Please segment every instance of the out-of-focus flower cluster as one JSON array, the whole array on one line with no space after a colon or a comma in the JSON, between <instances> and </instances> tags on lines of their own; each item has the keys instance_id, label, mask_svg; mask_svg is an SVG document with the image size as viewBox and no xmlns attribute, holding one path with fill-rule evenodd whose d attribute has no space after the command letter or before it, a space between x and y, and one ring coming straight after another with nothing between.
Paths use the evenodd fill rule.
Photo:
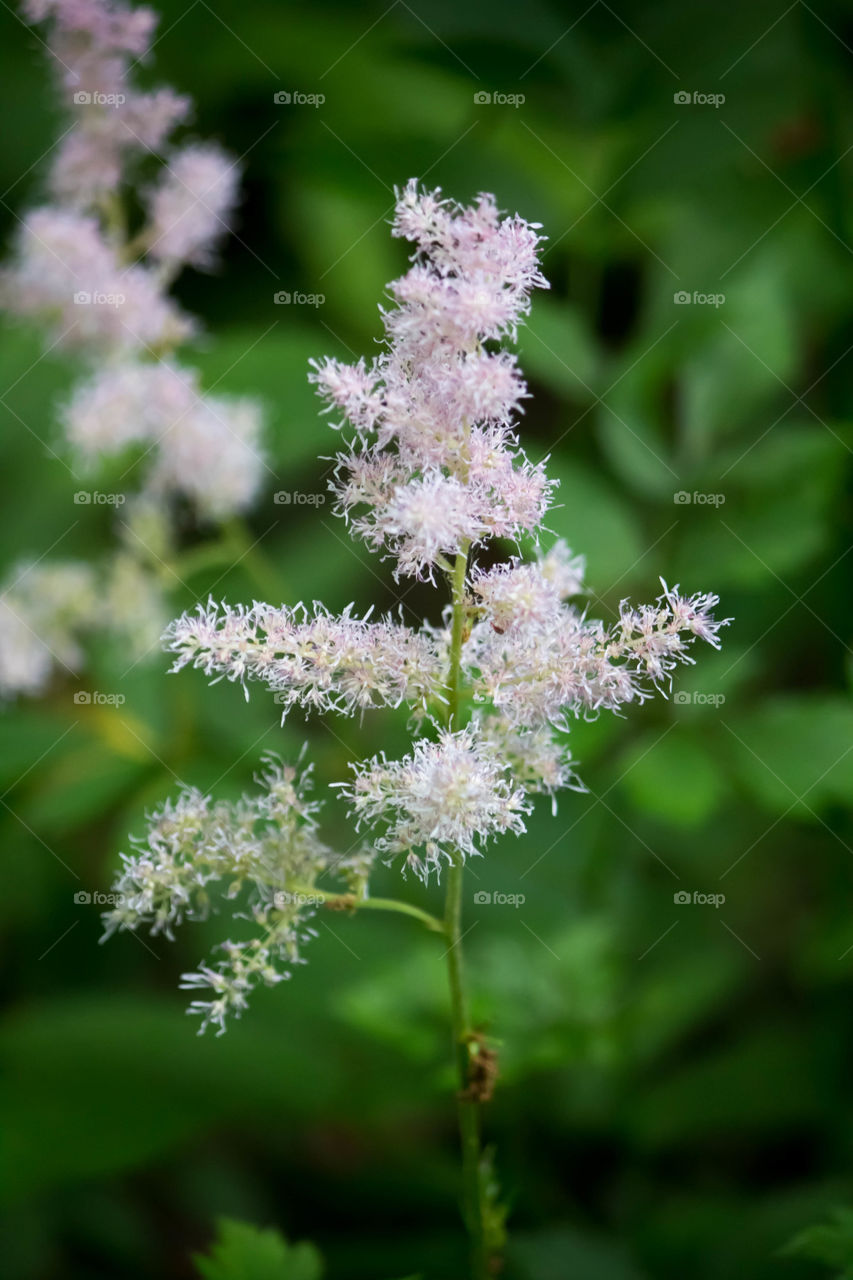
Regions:
<instances>
[{"instance_id":1,"label":"out-of-focus flower cluster","mask_svg":"<svg viewBox=\"0 0 853 1280\"><path fill-rule=\"evenodd\" d=\"M191 101L169 88L141 89L133 72L152 50L158 17L149 7L132 8L114 0L23 0L25 18L42 29L55 74L63 116L61 138L51 152L44 203L21 218L10 260L0 273L0 308L43 327L50 346L75 351L83 373L58 415L72 463L83 478L95 477L107 457L120 454L144 504L158 506L169 520L175 498L189 504L202 522L221 522L250 507L263 472L261 408L256 400L206 394L197 372L178 363L174 352L197 328L169 294L171 282L184 267L208 268L233 215L240 171L235 161L215 144L173 137L191 114ZM8 659L0 693L33 692L45 687L49 651L64 665L61 619L54 625L44 611L22 606L10 583L2 592L5 631L13 634L16 613L39 637L30 665ZM148 571L155 556L138 537L126 540L104 572L118 599L129 603L135 581L140 605L154 604L152 617L157 623L164 607L153 603L154 586L162 596L159 578Z\"/></svg>"},{"instance_id":2,"label":"out-of-focus flower cluster","mask_svg":"<svg viewBox=\"0 0 853 1280\"><path fill-rule=\"evenodd\" d=\"M190 114L190 101L168 89L141 91L134 84L132 67L149 53L157 18L148 8L133 9L111 0L25 0L28 20L44 24L70 126L54 153L47 184L53 201L26 214L19 229L13 262L0 276L0 297L10 313L33 318L47 328L55 345L79 349L92 370L62 418L70 441L90 463L131 443L144 444L153 462L147 481L154 493L179 491L190 497L204 515L220 518L250 504L261 475L258 406L205 396L194 373L174 366L169 355L195 328L168 294L169 281L185 266L208 266L231 217L237 197L238 166L227 154L211 143L173 143L171 134ZM130 232L118 192L136 187L144 213L142 225ZM143 182L139 171L142 158L160 160L158 176Z\"/></svg>"},{"instance_id":3,"label":"out-of-focus flower cluster","mask_svg":"<svg viewBox=\"0 0 853 1280\"><path fill-rule=\"evenodd\" d=\"M317 895L312 894L318 875L331 869L353 887L363 882L367 866L363 852L338 859L317 835L316 803L307 799L311 769L301 772L268 755L264 772L256 779L261 790L232 803L214 800L191 787L150 815L146 837L132 840L133 852L122 855L123 869L115 884L116 905L105 915L105 939L117 931L144 928L171 938L181 922L202 920L221 907L253 928L251 936L242 942L226 941L217 948L222 958L182 977L185 989L209 992L209 999L194 999L189 1010L202 1016L202 1031L212 1022L222 1031L227 1014L241 1015L253 986L273 985L289 977L292 966L302 963L301 945L314 934L309 924Z\"/></svg>"},{"instance_id":4,"label":"out-of-focus flower cluster","mask_svg":"<svg viewBox=\"0 0 853 1280\"><path fill-rule=\"evenodd\" d=\"M116 635L129 658L134 662L154 650L166 620L162 565L153 547L164 553L169 532L161 511L142 500L135 500L124 514L117 550L103 560L92 564L80 561L54 561L24 562L15 567L0 591L0 704L19 695L36 696L45 693L54 674L77 675L85 665L83 641L95 633Z\"/></svg>"},{"instance_id":5,"label":"out-of-focus flower cluster","mask_svg":"<svg viewBox=\"0 0 853 1280\"><path fill-rule=\"evenodd\" d=\"M400 858L425 881L447 862L459 864L500 834L522 832L533 794L581 788L565 740L573 718L617 710L668 689L677 664L692 661L690 646L698 638L718 648L721 623L712 615L718 597L667 588L651 606L623 603L613 624L589 618L583 604L584 561L559 541L543 552L538 540L552 487L542 463L530 463L517 444L514 419L526 390L513 356L501 346L527 312L531 288L545 285L538 266L538 226L500 216L490 195L463 210L411 182L398 197L393 233L415 241L414 265L391 289L386 349L372 364L316 363L312 379L352 433L350 447L339 455L335 484L340 510L359 537L396 558L396 574L431 579L440 571L451 581L453 600L439 626L408 627L390 616L377 622L353 617L352 606L336 617L323 608L209 605L175 620L163 640L175 657L173 670L193 665L213 679L265 682L283 706L354 715L366 707L405 703L413 709L417 735L409 755L391 761L383 754L354 766L351 780L337 784L356 824L373 830L373 851L386 859ZM477 548L493 537L512 537L528 552L491 567L477 565Z\"/></svg>"}]
</instances>

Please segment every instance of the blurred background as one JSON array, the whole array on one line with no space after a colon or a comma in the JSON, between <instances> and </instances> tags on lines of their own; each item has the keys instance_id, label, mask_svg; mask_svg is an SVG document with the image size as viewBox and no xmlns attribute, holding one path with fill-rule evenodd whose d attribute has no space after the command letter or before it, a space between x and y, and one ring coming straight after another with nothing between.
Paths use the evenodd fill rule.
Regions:
<instances>
[{"instance_id":1,"label":"blurred background","mask_svg":"<svg viewBox=\"0 0 853 1280\"><path fill-rule=\"evenodd\" d=\"M415 175L466 202L482 189L546 229L549 294L539 293L519 350L531 387L522 438L562 481L550 527L588 557L593 609L611 619L622 597L654 598L660 576L688 591L717 590L734 625L677 680L678 697L572 730L587 793L536 807L526 837L497 846L472 868L465 916L477 1021L501 1042L502 1080L486 1121L512 1208L507 1280L766 1280L826 1275L819 1265L779 1254L791 1236L853 1199L853 881L850 536L851 391L851 12L839 3L579 3L420 0L364 5L165 0L155 66L144 74L196 98L195 134L215 138L244 160L246 199L216 275L185 274L177 293L207 326L194 358L220 391L260 393L268 407L269 482L249 521L256 550L229 572L200 567L174 597L177 611L208 595L395 607L388 567L348 540L326 503L276 505L277 490L324 495L333 440L305 378L309 356L370 354L381 331L377 305L406 256L387 228L394 186ZM307 736L321 783L344 776L351 753L404 749L405 725L393 714L281 727L271 697L167 672L161 654L128 670L127 654L96 646L83 682L56 679L48 696L0 712L0 824L3 853L2 1181L4 1274L17 1279L187 1277L223 1213L318 1243L332 1280L385 1280L419 1270L430 1280L463 1275L443 968L438 943L405 919L322 917L305 966L286 987L262 993L223 1039L197 1038L176 983L228 929L223 921L184 928L176 942L124 935L99 948L99 908L74 897L107 890L128 836L181 780L236 797L268 748L293 756ZM3 437L2 573L27 556L90 556L114 541L112 509L76 506L54 418L76 371L21 325L0 330ZM61 127L41 43L5 4L0 15L5 130L0 179L3 244L43 189L39 162ZM439 616L440 594L404 588L404 614ZM74 704L79 687L122 692L123 706ZM328 804L329 840L350 843L340 805ZM523 905L475 905L474 891L524 896ZM436 895L410 879L402 894L436 910ZM374 892L398 890L398 870L381 872Z\"/></svg>"}]
</instances>

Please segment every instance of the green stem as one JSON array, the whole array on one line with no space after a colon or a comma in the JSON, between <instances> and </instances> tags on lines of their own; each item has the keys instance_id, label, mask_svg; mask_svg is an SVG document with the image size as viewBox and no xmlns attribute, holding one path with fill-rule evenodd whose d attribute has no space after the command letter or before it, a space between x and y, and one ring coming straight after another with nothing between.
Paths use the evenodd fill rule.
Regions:
<instances>
[{"instance_id":1,"label":"green stem","mask_svg":"<svg viewBox=\"0 0 853 1280\"><path fill-rule=\"evenodd\" d=\"M471 1033L470 1019L465 981L461 920L462 912L463 863L457 862L449 869L445 916L445 935L447 942L448 982L450 990L452 1037L458 1083L457 1106L462 1155L465 1220L470 1239L472 1280L485 1280L489 1273L484 1236L483 1211L480 1184L480 1165L481 1161L479 1105L468 1095Z\"/></svg>"},{"instance_id":2,"label":"green stem","mask_svg":"<svg viewBox=\"0 0 853 1280\"><path fill-rule=\"evenodd\" d=\"M314 898L328 908L353 911L366 909L393 912L406 915L419 921L432 931L444 933L445 927L441 920L416 906L400 900L393 899L364 897L353 894L325 892L316 887L294 887L290 890L291 894Z\"/></svg>"},{"instance_id":3,"label":"green stem","mask_svg":"<svg viewBox=\"0 0 853 1280\"><path fill-rule=\"evenodd\" d=\"M458 1081L457 1104L463 1167L463 1184L465 1219L470 1239L472 1280L487 1280L489 1268L484 1231L480 1168L481 1162L479 1106L469 1093L470 1046L473 1040L465 978L462 928L463 862L460 857L449 869L446 894L444 927L447 944L446 954L451 1013L453 1051ZM465 580L469 547L466 543L456 557L452 575L452 610L451 639L447 688L447 727L452 730L460 727L461 659L465 620Z\"/></svg>"}]
</instances>

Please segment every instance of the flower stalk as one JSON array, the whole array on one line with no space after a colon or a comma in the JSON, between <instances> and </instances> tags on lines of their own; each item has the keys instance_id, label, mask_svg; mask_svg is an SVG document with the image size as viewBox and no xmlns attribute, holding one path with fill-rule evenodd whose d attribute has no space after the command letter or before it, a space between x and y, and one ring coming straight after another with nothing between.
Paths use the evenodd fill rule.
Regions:
<instances>
[{"instance_id":1,"label":"flower stalk","mask_svg":"<svg viewBox=\"0 0 853 1280\"><path fill-rule=\"evenodd\" d=\"M444 922L453 1050L458 1083L457 1107L462 1156L464 1217L470 1240L472 1279L479 1280L488 1275L483 1208L480 1187L480 1127L479 1104L469 1091L470 1053L472 1034L464 964L462 921L462 896L464 876L464 859L460 856L452 862L448 871ZM469 546L465 542L457 554L451 575L452 609L448 683L447 726L451 731L459 728L462 671L461 656L466 617L465 586Z\"/></svg>"}]
</instances>

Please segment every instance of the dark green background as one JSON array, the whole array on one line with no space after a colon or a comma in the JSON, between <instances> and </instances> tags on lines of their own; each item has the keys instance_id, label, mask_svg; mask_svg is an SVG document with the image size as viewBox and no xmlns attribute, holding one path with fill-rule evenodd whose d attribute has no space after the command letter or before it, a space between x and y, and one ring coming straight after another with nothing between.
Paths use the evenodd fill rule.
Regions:
<instances>
[{"instance_id":1,"label":"dark green background","mask_svg":"<svg viewBox=\"0 0 853 1280\"><path fill-rule=\"evenodd\" d=\"M704 650L676 688L726 701L658 702L573 731L589 794L538 807L524 839L506 842L473 866L466 911L477 1016L502 1043L503 1081L487 1121L513 1208L508 1280L785 1280L821 1273L777 1254L789 1237L853 1195L853 1073L851 1067L853 708L850 701L851 211L851 21L842 4L545 4L300 5L166 0L154 76L196 96L196 131L245 156L245 201L218 274L186 276L178 293L208 326L197 360L218 391L257 391L268 403L270 471L252 519L270 595L394 606L388 568L351 543L326 508L275 506L276 489L322 493L333 440L304 376L309 355L370 353L380 330L376 303L406 260L387 228L393 185L417 174L464 201L482 190L546 228L549 295L539 294L519 348L534 393L521 426L532 458L548 453L562 485L550 526L588 556L595 610L611 618L621 596L654 597L659 573L688 590L717 590L733 623L720 656ZM17 1279L187 1276L219 1213L271 1224L325 1249L331 1280L381 1280L420 1268L430 1280L462 1276L441 946L404 919L323 917L306 967L219 1040L195 1038L176 979L234 926L187 927L175 944L121 937L100 949L98 912L72 895L107 888L128 833L181 779L232 796L248 785L264 748L294 754L307 732L321 783L343 776L351 753L404 748L404 724L391 715L280 730L270 697L167 672L161 655L123 678L125 654L96 647L85 687L124 693L122 709L75 707L73 681L0 717L3 941L2 1272ZM53 409L76 372L22 328L0 334L3 435L2 559L100 553L113 537L108 510L73 506L74 479L42 444L61 452ZM0 17L4 140L0 185L6 240L42 188L39 161L58 129L39 42L4 4ZM261 593L245 562L225 576L201 571L174 593L175 612L212 590L236 602ZM473 906L474 887L526 895L523 908ZM403 589L405 610L437 617L440 597L420 587ZM273 305L277 290L325 294L321 308ZM274 104L277 90L325 94L323 107ZM726 894L723 907L675 904L676 891ZM725 294L721 307L674 304L676 291ZM674 103L678 90L726 94L723 106ZM330 800L327 833L342 845L351 839L339 806ZM475 104L481 90L526 95L520 107ZM724 495L723 505L675 504L678 490ZM410 879L402 892L437 908L438 897ZM397 891L398 870L382 872L377 887Z\"/></svg>"}]
</instances>

